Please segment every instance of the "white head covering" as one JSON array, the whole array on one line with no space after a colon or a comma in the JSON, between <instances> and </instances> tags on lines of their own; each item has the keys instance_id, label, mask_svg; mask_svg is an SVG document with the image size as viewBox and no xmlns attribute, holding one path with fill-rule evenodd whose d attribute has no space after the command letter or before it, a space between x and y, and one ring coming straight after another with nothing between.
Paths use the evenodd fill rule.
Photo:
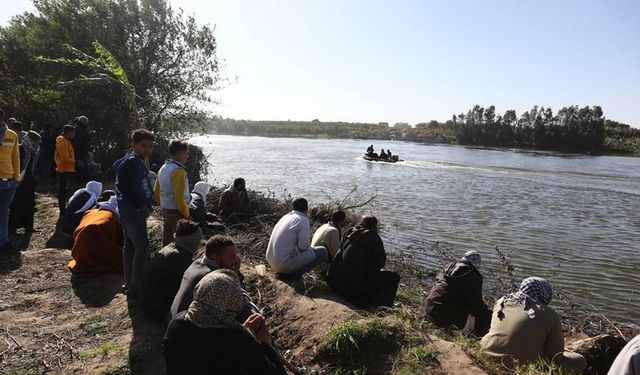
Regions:
<instances>
[{"instance_id":1,"label":"white head covering","mask_svg":"<svg viewBox=\"0 0 640 375\"><path fill-rule=\"evenodd\" d=\"M75 212L76 214L84 212L91 208L95 203L98 198L102 192L103 187L101 182L95 181L89 181L84 189L86 191L90 194L90 197L84 205L80 209Z\"/></svg>"},{"instance_id":2,"label":"white head covering","mask_svg":"<svg viewBox=\"0 0 640 375\"><path fill-rule=\"evenodd\" d=\"M194 186L193 193L197 193L203 197L204 198L206 198L208 193L210 189L210 185L206 182L200 181L201 182L197 182Z\"/></svg>"},{"instance_id":3,"label":"white head covering","mask_svg":"<svg viewBox=\"0 0 640 375\"><path fill-rule=\"evenodd\" d=\"M474 250L470 250L472 251L467 251L464 255L462 259L472 264L476 269L480 267L482 263L481 261L481 257L480 253Z\"/></svg>"},{"instance_id":4,"label":"white head covering","mask_svg":"<svg viewBox=\"0 0 640 375\"><path fill-rule=\"evenodd\" d=\"M119 217L119 214L117 196L114 196L116 195L110 197L108 201L100 203L99 204L99 209L108 210L114 213Z\"/></svg>"},{"instance_id":5,"label":"white head covering","mask_svg":"<svg viewBox=\"0 0 640 375\"><path fill-rule=\"evenodd\" d=\"M77 118L77 123L80 123L84 125L88 125L89 120L86 116L82 115Z\"/></svg>"}]
</instances>

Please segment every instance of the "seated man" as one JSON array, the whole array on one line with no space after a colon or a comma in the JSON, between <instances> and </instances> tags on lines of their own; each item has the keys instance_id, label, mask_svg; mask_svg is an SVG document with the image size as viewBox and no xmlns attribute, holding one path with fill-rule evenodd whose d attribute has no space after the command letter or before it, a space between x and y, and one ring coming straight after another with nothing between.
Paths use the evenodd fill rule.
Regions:
<instances>
[{"instance_id":1,"label":"seated man","mask_svg":"<svg viewBox=\"0 0 640 375\"><path fill-rule=\"evenodd\" d=\"M233 183L234 184L224 191L220 198L219 205L219 213L225 223L233 224L246 221L250 216L247 211L249 207L249 200L246 188L246 184L244 178L236 178Z\"/></svg>"},{"instance_id":2,"label":"seated man","mask_svg":"<svg viewBox=\"0 0 640 375\"><path fill-rule=\"evenodd\" d=\"M481 348L482 352L500 364L512 368L517 364L524 365L535 362L541 359L554 362L566 372L573 372L581 374L586 367L586 360L582 355L564 351L564 340L560 317L555 310L548 306L552 298L552 288L547 280L537 277L531 277L522 281L519 291L505 296L496 301L494 308L489 332L481 339Z\"/></svg>"},{"instance_id":3,"label":"seated man","mask_svg":"<svg viewBox=\"0 0 640 375\"><path fill-rule=\"evenodd\" d=\"M179 314L169 323L163 342L163 350L167 366L167 375L192 374L246 374L283 375L287 373L280 362L280 358L273 348L271 338L265 324L264 317L259 314L253 314L242 322L236 320L243 307L243 292L236 273L231 270L221 269L208 273L194 288L193 301L189 306L187 311Z\"/></svg>"},{"instance_id":4,"label":"seated man","mask_svg":"<svg viewBox=\"0 0 640 375\"><path fill-rule=\"evenodd\" d=\"M460 261L449 263L444 268L436 277L435 283L425 301L425 312L428 319L437 326L446 329L451 328L461 330L465 328L472 329L474 334L480 338L488 332L491 319L491 313L483 299L482 291L483 279L478 270L481 264L481 255L476 251L468 251Z\"/></svg>"},{"instance_id":5,"label":"seated man","mask_svg":"<svg viewBox=\"0 0 640 375\"><path fill-rule=\"evenodd\" d=\"M67 209L66 209L61 221L61 227L62 231L65 235L72 236L75 230L78 226L83 217L83 214L88 210L94 207L99 196L101 195L103 186L99 181L89 181L85 188L78 189L69 200Z\"/></svg>"},{"instance_id":6,"label":"seated man","mask_svg":"<svg viewBox=\"0 0 640 375\"><path fill-rule=\"evenodd\" d=\"M191 194L191 200L189 206L191 220L198 223L203 230L209 232L224 232L225 229L223 224L219 222L217 216L206 211L206 200L210 187L208 183L201 181L195 184L193 191Z\"/></svg>"},{"instance_id":7,"label":"seated man","mask_svg":"<svg viewBox=\"0 0 640 375\"><path fill-rule=\"evenodd\" d=\"M382 159L387 159L388 157L388 155L386 154L384 149L381 149L381 151L379 155L379 158Z\"/></svg>"},{"instance_id":8,"label":"seated man","mask_svg":"<svg viewBox=\"0 0 640 375\"><path fill-rule=\"evenodd\" d=\"M346 233L340 249L330 264L327 276L327 281L331 288L344 298L348 299L361 306L393 306L400 278L397 273L381 270L386 264L386 255L382 241L378 234L378 222L375 216L366 215L361 218L360 222Z\"/></svg>"},{"instance_id":9,"label":"seated man","mask_svg":"<svg viewBox=\"0 0 640 375\"><path fill-rule=\"evenodd\" d=\"M336 211L332 213L329 222L320 226L315 232L312 239L311 244L312 247L321 246L325 247L328 253L329 260L333 259L340 248L341 228L345 225L346 219L346 215L344 211Z\"/></svg>"},{"instance_id":10,"label":"seated man","mask_svg":"<svg viewBox=\"0 0 640 375\"><path fill-rule=\"evenodd\" d=\"M192 264L194 255L198 249L203 235L200 227L197 223L183 219L178 222L174 242L153 254L145 266L140 286L141 300L141 309L146 315L159 320L165 319L181 283L185 270Z\"/></svg>"},{"instance_id":11,"label":"seated man","mask_svg":"<svg viewBox=\"0 0 640 375\"><path fill-rule=\"evenodd\" d=\"M374 154L374 149L373 145L370 145L367 149L366 153L368 156L372 156L373 152Z\"/></svg>"},{"instance_id":12,"label":"seated man","mask_svg":"<svg viewBox=\"0 0 640 375\"><path fill-rule=\"evenodd\" d=\"M187 269L184 273L180 286L173 300L170 311L170 318L174 318L179 313L188 309L193 299L193 293L196 286L201 279L211 272L218 269L229 269L239 274L241 261L237 255L237 250L233 241L230 237L219 235L215 235L208 240L206 246L204 256L194 261ZM238 322L243 322L252 314L260 311L252 302L248 293L243 292L244 298L244 306L237 318Z\"/></svg>"},{"instance_id":13,"label":"seated man","mask_svg":"<svg viewBox=\"0 0 640 375\"><path fill-rule=\"evenodd\" d=\"M306 199L302 198L298 198L293 201L293 211L282 217L275 226L270 237L266 254L266 260L274 271L286 277L297 278L301 277L303 274L311 271L316 267L326 261L327 257L327 253L325 248L321 246L315 247L310 247L310 222L307 216L308 206Z\"/></svg>"},{"instance_id":14,"label":"seated man","mask_svg":"<svg viewBox=\"0 0 640 375\"><path fill-rule=\"evenodd\" d=\"M73 235L74 242L72 250L72 259L67 265L74 274L88 277L109 274L123 274L123 233L118 214L117 197L113 196L106 203L100 203L98 209L92 209L86 212Z\"/></svg>"}]
</instances>

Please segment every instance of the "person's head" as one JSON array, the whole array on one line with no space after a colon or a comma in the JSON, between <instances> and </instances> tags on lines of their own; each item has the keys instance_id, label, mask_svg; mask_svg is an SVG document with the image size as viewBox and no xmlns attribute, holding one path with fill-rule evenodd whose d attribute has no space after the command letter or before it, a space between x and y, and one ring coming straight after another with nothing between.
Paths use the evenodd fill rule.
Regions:
<instances>
[{"instance_id":1,"label":"person's head","mask_svg":"<svg viewBox=\"0 0 640 375\"><path fill-rule=\"evenodd\" d=\"M85 189L92 195L97 198L98 197L102 194L102 192L103 186L101 182L95 181L89 181L86 185Z\"/></svg>"},{"instance_id":2,"label":"person's head","mask_svg":"<svg viewBox=\"0 0 640 375\"><path fill-rule=\"evenodd\" d=\"M336 225L340 227L344 225L346 221L346 215L344 211L339 210L332 213L331 216L330 221Z\"/></svg>"},{"instance_id":3,"label":"person's head","mask_svg":"<svg viewBox=\"0 0 640 375\"><path fill-rule=\"evenodd\" d=\"M70 140L74 139L75 135L75 126L68 124L67 124L63 126L62 132L62 136L67 139Z\"/></svg>"},{"instance_id":4,"label":"person's head","mask_svg":"<svg viewBox=\"0 0 640 375\"><path fill-rule=\"evenodd\" d=\"M142 157L148 157L151 153L153 149L155 138L154 134L148 130L144 129L135 129L131 134L131 145L134 153Z\"/></svg>"},{"instance_id":5,"label":"person's head","mask_svg":"<svg viewBox=\"0 0 640 375\"><path fill-rule=\"evenodd\" d=\"M293 200L292 205L293 210L303 213L307 213L308 209L308 203L306 199L304 198L295 198L297 199Z\"/></svg>"},{"instance_id":6,"label":"person's head","mask_svg":"<svg viewBox=\"0 0 640 375\"><path fill-rule=\"evenodd\" d=\"M20 132L23 130L23 126L22 122L18 121L14 118L10 118L7 122L8 127L15 132Z\"/></svg>"},{"instance_id":7,"label":"person's head","mask_svg":"<svg viewBox=\"0 0 640 375\"><path fill-rule=\"evenodd\" d=\"M82 115L75 118L74 121L75 124L78 125L85 127L88 125L89 121L89 120L86 116Z\"/></svg>"},{"instance_id":8,"label":"person's head","mask_svg":"<svg viewBox=\"0 0 640 375\"><path fill-rule=\"evenodd\" d=\"M206 198L210 189L210 185L207 183L203 181L198 181L194 186L193 192L198 194L204 198Z\"/></svg>"},{"instance_id":9,"label":"person's head","mask_svg":"<svg viewBox=\"0 0 640 375\"><path fill-rule=\"evenodd\" d=\"M244 190L246 187L246 183L244 178L240 177L241 178L236 178L233 183L233 185L234 189L239 190Z\"/></svg>"},{"instance_id":10,"label":"person's head","mask_svg":"<svg viewBox=\"0 0 640 375\"><path fill-rule=\"evenodd\" d=\"M474 266L477 269L481 266L482 262L480 253L474 250L470 250L472 251L467 251L462 258L462 260L467 262Z\"/></svg>"},{"instance_id":11,"label":"person's head","mask_svg":"<svg viewBox=\"0 0 640 375\"><path fill-rule=\"evenodd\" d=\"M177 224L177 228L175 234L175 246L181 250L185 250L193 255L196 252L200 244L203 234L199 224L194 222L187 219L180 219Z\"/></svg>"},{"instance_id":12,"label":"person's head","mask_svg":"<svg viewBox=\"0 0 640 375\"><path fill-rule=\"evenodd\" d=\"M552 288L550 284L546 279L538 277L530 277L523 280L520 286L519 293L526 295L530 299L541 303L547 306L551 301L553 296L553 292Z\"/></svg>"},{"instance_id":13,"label":"person's head","mask_svg":"<svg viewBox=\"0 0 640 375\"><path fill-rule=\"evenodd\" d=\"M231 270L225 269L219 269L211 272L201 279L194 289L193 296L193 301L190 305L184 318L199 328L241 327L241 324L235 320L236 315L243 309L243 294L240 282L237 274Z\"/></svg>"},{"instance_id":14,"label":"person's head","mask_svg":"<svg viewBox=\"0 0 640 375\"><path fill-rule=\"evenodd\" d=\"M205 251L206 257L216 262L220 267L233 270L233 271L238 272L240 267L240 259L237 254L237 250L234 242L230 237L222 235L214 235L207 241Z\"/></svg>"},{"instance_id":15,"label":"person's head","mask_svg":"<svg viewBox=\"0 0 640 375\"><path fill-rule=\"evenodd\" d=\"M37 132L33 131L29 131L27 134L27 138L33 142L36 147L38 147L41 145L42 141L41 137Z\"/></svg>"},{"instance_id":16,"label":"person's head","mask_svg":"<svg viewBox=\"0 0 640 375\"><path fill-rule=\"evenodd\" d=\"M363 215L358 223L358 227L364 229L378 232L378 221L376 217L372 215Z\"/></svg>"},{"instance_id":17,"label":"person's head","mask_svg":"<svg viewBox=\"0 0 640 375\"><path fill-rule=\"evenodd\" d=\"M187 141L181 140L172 140L169 144L169 152L171 156L171 159L183 164L188 160L189 152L189 145Z\"/></svg>"}]
</instances>

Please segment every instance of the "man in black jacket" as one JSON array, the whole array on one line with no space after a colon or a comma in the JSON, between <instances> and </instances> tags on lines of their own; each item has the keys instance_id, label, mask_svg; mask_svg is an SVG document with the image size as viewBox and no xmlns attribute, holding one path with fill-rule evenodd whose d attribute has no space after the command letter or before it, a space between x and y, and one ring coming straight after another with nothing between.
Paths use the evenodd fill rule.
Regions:
<instances>
[{"instance_id":1,"label":"man in black jacket","mask_svg":"<svg viewBox=\"0 0 640 375\"><path fill-rule=\"evenodd\" d=\"M375 216L366 215L362 217L357 226L347 231L341 245L340 249L330 263L327 275L327 281L331 288L344 298L363 306L393 306L400 278L399 274L388 271L382 271L386 262L386 255L383 243L378 234L378 222Z\"/></svg>"},{"instance_id":2,"label":"man in black jacket","mask_svg":"<svg viewBox=\"0 0 640 375\"><path fill-rule=\"evenodd\" d=\"M475 335L480 337L487 333L490 327L491 313L483 299L482 291L483 279L478 270L481 264L480 254L476 251L468 251L461 260L447 264L444 268L436 277L436 281L427 298L424 307L427 318L437 326L447 329L472 330Z\"/></svg>"}]
</instances>

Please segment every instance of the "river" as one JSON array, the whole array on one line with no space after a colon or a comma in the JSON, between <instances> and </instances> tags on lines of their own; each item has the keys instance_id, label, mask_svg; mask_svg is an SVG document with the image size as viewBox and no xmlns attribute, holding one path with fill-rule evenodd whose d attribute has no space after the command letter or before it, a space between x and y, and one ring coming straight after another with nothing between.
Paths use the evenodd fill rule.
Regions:
<instances>
[{"instance_id":1,"label":"river","mask_svg":"<svg viewBox=\"0 0 640 375\"><path fill-rule=\"evenodd\" d=\"M494 248L498 246L509 254L509 259L522 276L536 275L548 278L572 300L585 309L606 314L615 319L640 323L640 301L638 275L640 268L640 158L565 154L508 149L494 149L388 141L248 137L217 135L192 137L192 142L203 147L212 164L209 181L217 185L228 184L236 177L245 177L248 189L306 197L312 204L343 198L357 185L357 195L367 197L377 193L377 198L363 210L373 212L384 224L383 239L388 251L411 251L414 259L424 268L439 269L443 259L421 250L425 242L444 241L452 243L457 254L473 249L482 252L487 268L497 268L498 262ZM378 152L381 146L406 160L396 164L366 162L359 156L372 142Z\"/></svg>"}]
</instances>

